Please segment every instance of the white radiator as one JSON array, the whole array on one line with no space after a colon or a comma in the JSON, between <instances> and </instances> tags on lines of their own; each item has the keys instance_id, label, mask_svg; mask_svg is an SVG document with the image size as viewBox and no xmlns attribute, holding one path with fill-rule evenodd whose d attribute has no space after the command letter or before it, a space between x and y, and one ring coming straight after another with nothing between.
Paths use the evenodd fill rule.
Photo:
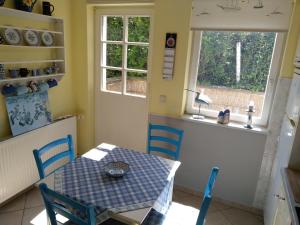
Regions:
<instances>
[{"instance_id":1,"label":"white radiator","mask_svg":"<svg viewBox=\"0 0 300 225\"><path fill-rule=\"evenodd\" d=\"M32 151L56 139L61 138L71 133L73 139L75 151L76 154L77 146L76 117L69 118L58 121L46 126L29 132L9 139L4 141L0 142L0 204L29 187L39 180L38 172Z\"/></svg>"}]
</instances>

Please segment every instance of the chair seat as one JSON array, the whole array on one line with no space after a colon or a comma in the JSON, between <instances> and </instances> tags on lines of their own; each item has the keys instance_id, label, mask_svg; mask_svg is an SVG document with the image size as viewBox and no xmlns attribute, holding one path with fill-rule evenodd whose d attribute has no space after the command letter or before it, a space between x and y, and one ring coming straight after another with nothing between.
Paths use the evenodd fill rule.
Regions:
<instances>
[{"instance_id":1,"label":"chair seat","mask_svg":"<svg viewBox=\"0 0 300 225\"><path fill-rule=\"evenodd\" d=\"M199 210L195 208L177 203L173 202L170 207L166 215L164 215L160 213L153 209L150 212L147 216L142 224L143 225L196 225L197 219L199 212ZM123 223L113 219L110 219L106 221L98 225L127 225ZM63 224L65 225L76 225L71 222Z\"/></svg>"},{"instance_id":2,"label":"chair seat","mask_svg":"<svg viewBox=\"0 0 300 225\"><path fill-rule=\"evenodd\" d=\"M195 225L197 221L199 210L195 208L177 203L173 201L166 215L163 215L153 209L151 211L146 218L142 225Z\"/></svg>"},{"instance_id":3,"label":"chair seat","mask_svg":"<svg viewBox=\"0 0 300 225\"><path fill-rule=\"evenodd\" d=\"M113 219L109 219L104 222L100 224L96 224L99 225L128 225L126 224L121 222ZM77 225L77 224L69 220L65 222L60 221L62 222L59 221L61 220L57 220L58 223L56 224L61 225Z\"/></svg>"}]
</instances>

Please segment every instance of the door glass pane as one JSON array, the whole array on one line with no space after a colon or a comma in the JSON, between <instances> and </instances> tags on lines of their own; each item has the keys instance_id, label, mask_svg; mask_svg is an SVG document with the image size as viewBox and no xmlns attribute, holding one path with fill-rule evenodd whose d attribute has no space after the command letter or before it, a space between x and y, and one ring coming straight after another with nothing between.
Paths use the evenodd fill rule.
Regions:
<instances>
[{"instance_id":1,"label":"door glass pane","mask_svg":"<svg viewBox=\"0 0 300 225\"><path fill-rule=\"evenodd\" d=\"M147 70L147 63L148 51L148 47L143 46L139 46L129 45L128 48L127 64L127 68Z\"/></svg>"},{"instance_id":2,"label":"door glass pane","mask_svg":"<svg viewBox=\"0 0 300 225\"><path fill-rule=\"evenodd\" d=\"M104 48L106 48L106 63L104 63L104 67L105 66L122 67L122 45L114 44L103 44Z\"/></svg>"},{"instance_id":3,"label":"door glass pane","mask_svg":"<svg viewBox=\"0 0 300 225\"><path fill-rule=\"evenodd\" d=\"M127 93L132 94L145 96L146 94L147 75L146 73L131 72L127 72L126 91Z\"/></svg>"},{"instance_id":4,"label":"door glass pane","mask_svg":"<svg viewBox=\"0 0 300 225\"><path fill-rule=\"evenodd\" d=\"M105 88L107 91L122 92L122 71L115 70L103 69L104 80Z\"/></svg>"},{"instance_id":5,"label":"door glass pane","mask_svg":"<svg viewBox=\"0 0 300 225\"><path fill-rule=\"evenodd\" d=\"M112 16L105 16L104 19L104 24L106 20L106 31L103 31L103 38L104 40L113 41L122 41L123 39L123 19L122 17ZM105 26L104 27L105 29Z\"/></svg>"},{"instance_id":6,"label":"door glass pane","mask_svg":"<svg viewBox=\"0 0 300 225\"><path fill-rule=\"evenodd\" d=\"M149 42L149 37L150 21L150 17L129 17L128 20L128 41L131 42Z\"/></svg>"}]
</instances>

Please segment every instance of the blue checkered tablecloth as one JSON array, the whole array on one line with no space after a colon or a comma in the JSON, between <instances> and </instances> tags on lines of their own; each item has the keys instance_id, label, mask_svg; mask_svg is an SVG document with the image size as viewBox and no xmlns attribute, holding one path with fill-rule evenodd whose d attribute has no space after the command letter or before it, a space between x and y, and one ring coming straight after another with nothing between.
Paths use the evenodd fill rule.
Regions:
<instances>
[{"instance_id":1,"label":"blue checkered tablecloth","mask_svg":"<svg viewBox=\"0 0 300 225\"><path fill-rule=\"evenodd\" d=\"M94 160L82 157L75 160L55 172L54 177L54 189L62 194L85 204L90 204L96 207L97 218L97 222L101 223L110 217L111 213L117 213L149 207L153 207L160 212L165 212L170 204L170 194L172 194L173 178L169 178L171 167L164 158L152 155L145 154L130 150L116 147L112 150L100 149L99 150L107 152L107 155L99 161ZM111 178L105 175L104 166L108 163L113 161L122 161L127 163L131 166L129 171L123 178Z\"/></svg>"}]
</instances>

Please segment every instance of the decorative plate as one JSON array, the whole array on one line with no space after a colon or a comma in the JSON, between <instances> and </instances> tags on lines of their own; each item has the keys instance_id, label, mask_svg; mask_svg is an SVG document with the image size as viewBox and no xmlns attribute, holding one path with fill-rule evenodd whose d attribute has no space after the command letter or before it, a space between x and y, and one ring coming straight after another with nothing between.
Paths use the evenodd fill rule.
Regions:
<instances>
[{"instance_id":1,"label":"decorative plate","mask_svg":"<svg viewBox=\"0 0 300 225\"><path fill-rule=\"evenodd\" d=\"M23 32L23 36L26 43L31 46L35 46L39 45L39 38L36 32L35 32L31 30L27 30Z\"/></svg>"},{"instance_id":2,"label":"decorative plate","mask_svg":"<svg viewBox=\"0 0 300 225\"><path fill-rule=\"evenodd\" d=\"M41 36L42 43L46 46L52 46L54 44L54 40L52 35L48 32L43 32Z\"/></svg>"},{"instance_id":3,"label":"decorative plate","mask_svg":"<svg viewBox=\"0 0 300 225\"><path fill-rule=\"evenodd\" d=\"M20 44L21 40L21 37L19 33L16 29L10 28L5 28L3 31L3 36L6 42L11 45L16 45Z\"/></svg>"},{"instance_id":4,"label":"decorative plate","mask_svg":"<svg viewBox=\"0 0 300 225\"><path fill-rule=\"evenodd\" d=\"M104 170L106 174L107 175L111 177L115 177L116 178L124 176L129 170L129 164L126 163L121 161L114 161L116 162L111 162L107 164L104 166Z\"/></svg>"}]
</instances>

